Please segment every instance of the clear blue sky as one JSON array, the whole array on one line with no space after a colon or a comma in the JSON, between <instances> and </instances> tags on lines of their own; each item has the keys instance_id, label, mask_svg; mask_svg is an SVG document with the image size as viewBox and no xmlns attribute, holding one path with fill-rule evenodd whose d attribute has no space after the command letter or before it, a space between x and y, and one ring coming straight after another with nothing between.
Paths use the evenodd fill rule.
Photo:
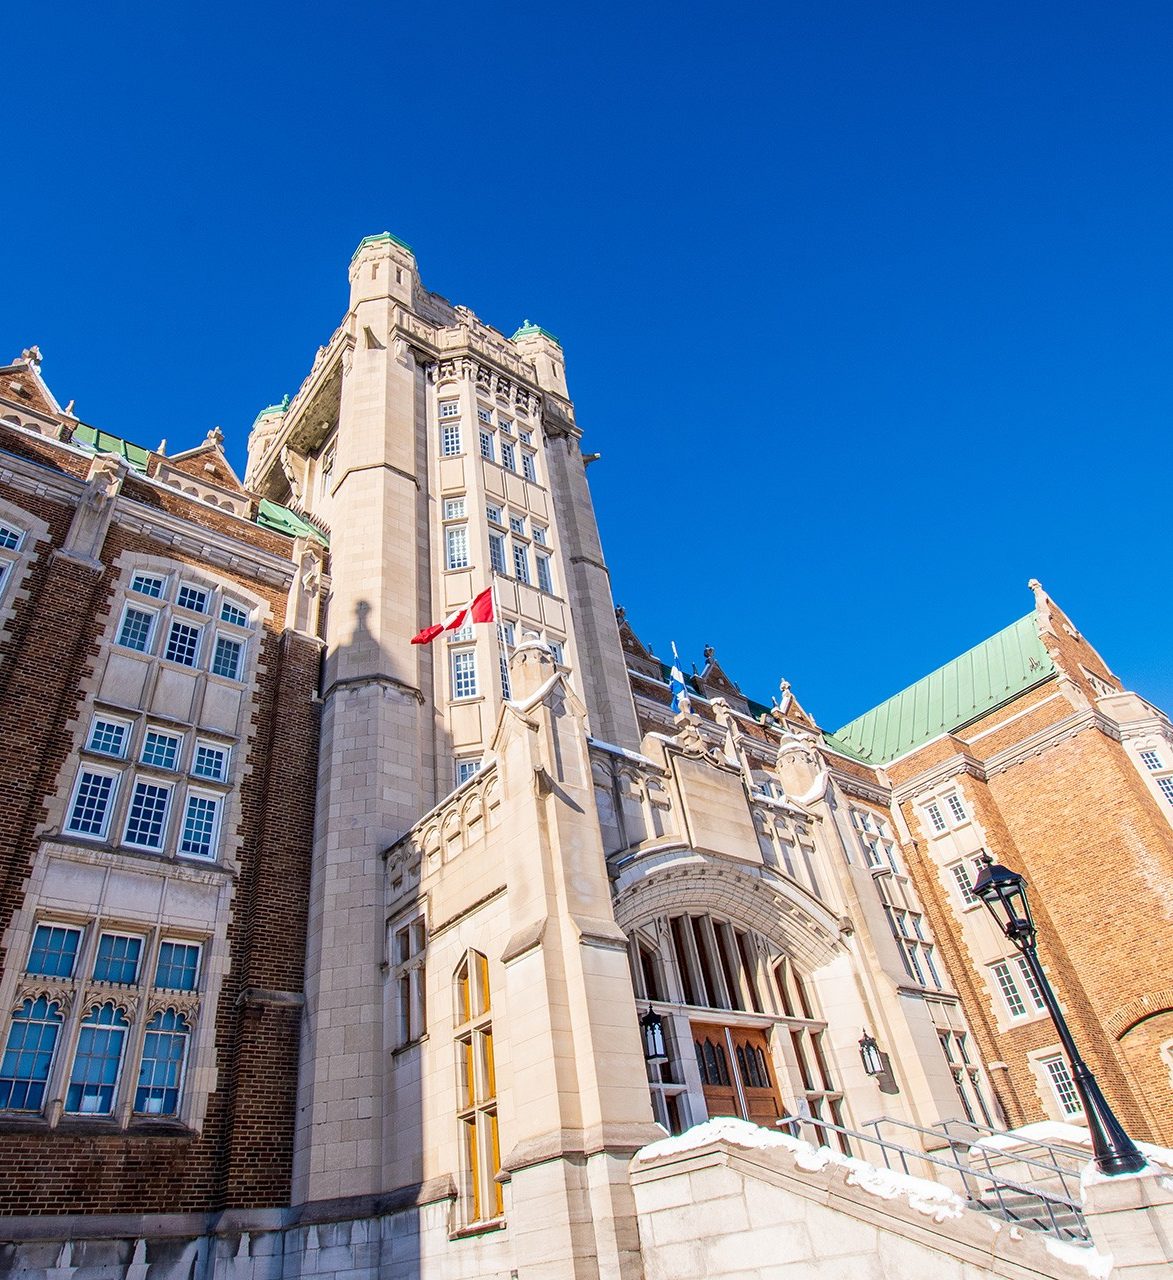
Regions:
<instances>
[{"instance_id":1,"label":"clear blue sky","mask_svg":"<svg viewBox=\"0 0 1173 1280\"><path fill-rule=\"evenodd\" d=\"M145 444L191 445L220 423L238 464L256 410L295 389L345 309L347 261L361 235L388 228L414 245L425 282L509 334L525 316L560 334L587 447L604 455L590 471L617 598L645 640L699 663L706 642L746 691L766 700L783 674L815 717L833 728L1029 610L1028 577L1038 576L1128 684L1173 708L1168 549L1173 299L1173 11L1165 4L927 3L620 6L309 4L41 6L5 30L5 192L1 204L0 359L39 342L49 383L85 420Z\"/></svg>"}]
</instances>

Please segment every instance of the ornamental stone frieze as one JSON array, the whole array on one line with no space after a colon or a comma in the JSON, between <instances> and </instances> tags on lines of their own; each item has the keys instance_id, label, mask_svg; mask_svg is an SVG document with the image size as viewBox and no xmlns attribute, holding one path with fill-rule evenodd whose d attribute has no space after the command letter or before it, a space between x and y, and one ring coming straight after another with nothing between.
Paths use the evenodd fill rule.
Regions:
<instances>
[{"instance_id":1,"label":"ornamental stone frieze","mask_svg":"<svg viewBox=\"0 0 1173 1280\"><path fill-rule=\"evenodd\" d=\"M71 1010L76 992L72 985L38 981L34 979L21 984L15 993L10 1008L11 1013L20 1010L26 1001L36 1001L43 998L50 1004L57 1004L61 1015L68 1015Z\"/></svg>"}]
</instances>

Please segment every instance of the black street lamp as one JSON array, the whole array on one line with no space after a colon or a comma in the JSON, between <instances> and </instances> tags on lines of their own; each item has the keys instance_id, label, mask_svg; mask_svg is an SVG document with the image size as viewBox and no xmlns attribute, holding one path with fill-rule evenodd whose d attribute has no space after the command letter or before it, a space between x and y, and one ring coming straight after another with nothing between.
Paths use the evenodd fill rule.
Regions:
<instances>
[{"instance_id":1,"label":"black street lamp","mask_svg":"<svg viewBox=\"0 0 1173 1280\"><path fill-rule=\"evenodd\" d=\"M972 891L984 903L999 927L1023 956L1058 1031L1061 1043L1071 1065L1073 1083L1083 1105L1097 1167L1102 1174L1110 1175L1138 1172L1147 1162L1109 1107L1093 1074L1081 1058L1038 957L1036 943L1037 933L1026 895L1026 882L1021 875L993 861L988 853L978 859L984 864Z\"/></svg>"}]
</instances>

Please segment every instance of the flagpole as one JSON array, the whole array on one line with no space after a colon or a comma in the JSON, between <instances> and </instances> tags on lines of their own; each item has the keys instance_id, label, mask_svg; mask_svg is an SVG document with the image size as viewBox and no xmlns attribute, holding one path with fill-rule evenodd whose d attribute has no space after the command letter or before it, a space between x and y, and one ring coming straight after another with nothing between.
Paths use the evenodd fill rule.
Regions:
<instances>
[{"instance_id":1,"label":"flagpole","mask_svg":"<svg viewBox=\"0 0 1173 1280\"><path fill-rule=\"evenodd\" d=\"M497 633L499 647L504 653L506 667L508 671L511 659L503 620L501 616L497 591L497 575L494 570L491 574L491 597L493 608L494 623Z\"/></svg>"}]
</instances>

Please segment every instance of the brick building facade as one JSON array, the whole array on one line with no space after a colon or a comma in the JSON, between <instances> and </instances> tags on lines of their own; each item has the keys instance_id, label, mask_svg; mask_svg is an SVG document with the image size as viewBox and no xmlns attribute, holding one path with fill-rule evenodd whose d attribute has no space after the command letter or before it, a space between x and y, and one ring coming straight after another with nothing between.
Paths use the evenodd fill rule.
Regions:
<instances>
[{"instance_id":1,"label":"brick building facade","mask_svg":"<svg viewBox=\"0 0 1173 1280\"><path fill-rule=\"evenodd\" d=\"M969 891L980 851L1025 871L1041 900L1043 957L1106 1093L1138 1136L1173 1142L1173 1015L1160 961L1169 941L1173 740L1167 719L1121 685L1040 587L1029 616L835 734L823 732L786 685L770 707L746 698L709 649L674 710L669 673L613 604L560 343L528 321L509 339L422 285L411 249L386 233L363 240L350 266L350 305L295 396L257 416L243 481L226 461L219 434L170 458L82 423L52 397L35 349L0 371L0 785L8 799L0 829L0 1150L11 1173L0 1192L11 1261L64 1238L103 1241L134 1274L313 1275L346 1268L361 1275L641 1275L640 1238L627 1165L638 1147L718 1114L801 1127L847 1149L861 1126L882 1114L914 1134L950 1119L997 1127L1075 1114L1049 1021ZM497 621L412 644L420 628L457 610L492 581ZM1105 877L1128 907L1111 937L1098 925ZM884 1053L884 1071L868 1075L858 1050L869 1031ZM659 1015L664 1049L648 1058L640 1018ZM266 1231L287 1260L252 1264Z\"/></svg>"}]
</instances>

